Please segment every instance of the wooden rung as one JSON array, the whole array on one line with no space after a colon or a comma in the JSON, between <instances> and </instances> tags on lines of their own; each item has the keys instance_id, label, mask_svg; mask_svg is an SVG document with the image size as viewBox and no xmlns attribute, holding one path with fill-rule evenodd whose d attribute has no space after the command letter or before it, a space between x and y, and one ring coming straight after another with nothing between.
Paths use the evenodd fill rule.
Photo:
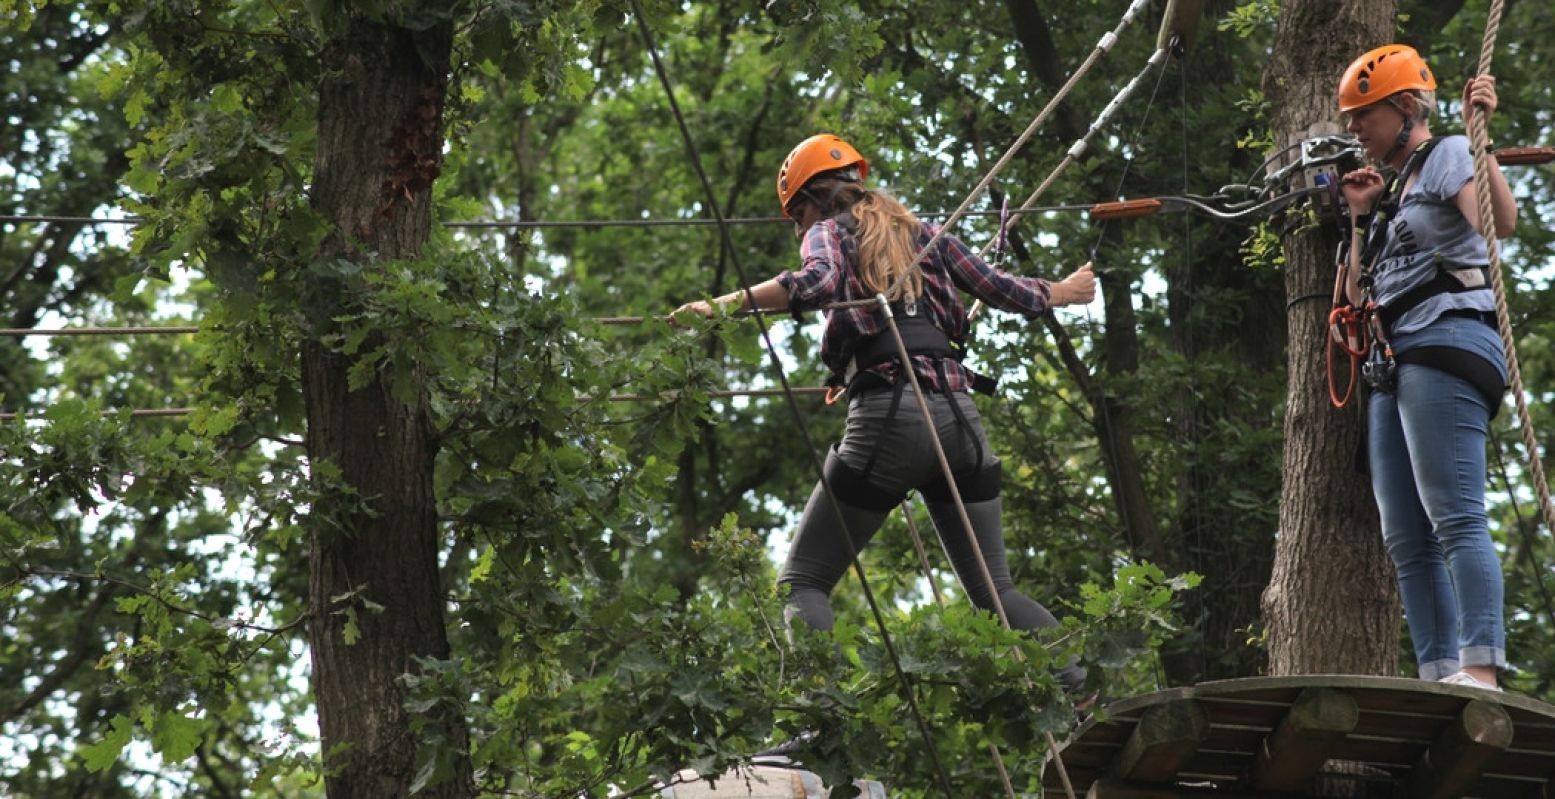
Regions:
<instances>
[{"instance_id":1,"label":"wooden rung","mask_svg":"<svg viewBox=\"0 0 1555 799\"><path fill-rule=\"evenodd\" d=\"M1507 147L1494 150L1495 156L1500 164L1508 165L1543 164L1555 159L1555 148L1547 147Z\"/></svg>"},{"instance_id":2,"label":"wooden rung","mask_svg":"<svg viewBox=\"0 0 1555 799\"><path fill-rule=\"evenodd\" d=\"M1154 706L1147 710L1120 751L1115 755L1109 768L1110 776L1130 782L1157 783L1170 781L1182 767L1197 751L1210 729L1208 714L1200 703L1190 698Z\"/></svg>"},{"instance_id":3,"label":"wooden rung","mask_svg":"<svg viewBox=\"0 0 1555 799\"><path fill-rule=\"evenodd\" d=\"M1513 736L1513 725L1506 711L1498 704L1482 700L1474 700L1465 705L1462 711L1436 739L1411 772L1407 795L1424 799L1443 799L1456 796L1478 776L1489 759L1509 746Z\"/></svg>"},{"instance_id":4,"label":"wooden rung","mask_svg":"<svg viewBox=\"0 0 1555 799\"><path fill-rule=\"evenodd\" d=\"M1252 771L1252 785L1260 791L1293 792L1301 790L1314 776L1337 746L1355 729L1359 719L1359 711L1355 700L1348 692L1327 688L1308 688L1300 694L1274 731L1264 738L1257 754Z\"/></svg>"},{"instance_id":5,"label":"wooden rung","mask_svg":"<svg viewBox=\"0 0 1555 799\"><path fill-rule=\"evenodd\" d=\"M1154 198L1138 199L1099 203L1093 206L1089 212L1092 220L1105 220L1136 217L1157 213L1164 206L1161 200Z\"/></svg>"}]
</instances>

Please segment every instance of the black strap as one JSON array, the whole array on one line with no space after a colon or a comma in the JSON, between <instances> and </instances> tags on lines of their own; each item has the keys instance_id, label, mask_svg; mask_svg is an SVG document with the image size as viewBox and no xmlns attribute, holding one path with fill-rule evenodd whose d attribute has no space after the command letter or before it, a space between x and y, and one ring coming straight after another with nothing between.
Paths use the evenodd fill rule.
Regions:
<instances>
[{"instance_id":1,"label":"black strap","mask_svg":"<svg viewBox=\"0 0 1555 799\"><path fill-rule=\"evenodd\" d=\"M1002 490L1002 463L996 462L991 465L976 471L965 471L955 475L955 486L963 501L967 503L975 503L988 501L999 498ZM950 490L950 484L942 474L919 489L927 501L938 503L949 503L954 501L954 496Z\"/></svg>"},{"instance_id":2,"label":"black strap","mask_svg":"<svg viewBox=\"0 0 1555 799\"><path fill-rule=\"evenodd\" d=\"M960 407L958 398L951 393L947 398L953 413L958 423L973 440L976 452L974 471L981 471L984 457L984 453L980 437L976 435L969 421ZM948 384L948 378L945 371L945 362L942 358L935 361L939 377L942 385Z\"/></svg>"},{"instance_id":3,"label":"black strap","mask_svg":"<svg viewBox=\"0 0 1555 799\"><path fill-rule=\"evenodd\" d=\"M906 313L906 308L900 302L892 303L892 311L904 344L910 356L927 356L936 362L950 360L959 363L964 359L964 348L955 343L941 330L925 317ZM869 384L860 385L872 369L899 361L896 339L886 330L861 340L851 356L857 372L849 386L850 391L870 388ZM988 395L993 394L997 386L997 380L968 369L973 390ZM939 376L941 386L947 386L942 372ZM903 364L902 368L911 368L911 364Z\"/></svg>"},{"instance_id":4,"label":"black strap","mask_svg":"<svg viewBox=\"0 0 1555 799\"><path fill-rule=\"evenodd\" d=\"M890 428L894 421L900 405L906 382L905 380L899 380L892 388L892 396L886 417L882 425L882 434L876 436L874 444L871 448L870 455L862 471L863 476L867 479L871 474L879 453L884 430Z\"/></svg>"},{"instance_id":5,"label":"black strap","mask_svg":"<svg viewBox=\"0 0 1555 799\"><path fill-rule=\"evenodd\" d=\"M1490 418L1494 419L1500 409L1502 396L1506 388L1505 382L1494 365L1481 356L1460 348L1448 346L1421 346L1397 354L1394 359L1401 364L1424 365L1445 372L1468 382L1481 394L1490 410Z\"/></svg>"},{"instance_id":6,"label":"black strap","mask_svg":"<svg viewBox=\"0 0 1555 799\"><path fill-rule=\"evenodd\" d=\"M937 358L948 357L959 361L962 356L961 350L954 346L947 335L925 317L909 315L897 310L898 303L893 303L893 311L904 345L910 355L926 355ZM853 359L861 372L867 369L894 362L899 359L895 339L887 329L862 340L853 353Z\"/></svg>"},{"instance_id":7,"label":"black strap","mask_svg":"<svg viewBox=\"0 0 1555 799\"><path fill-rule=\"evenodd\" d=\"M1367 288L1371 283L1371 266L1386 245L1391 220L1396 214L1401 203L1401 193L1406 188L1409 177L1418 169L1423 168L1425 162L1434 149L1437 139L1433 137L1425 140L1412 152L1402 168L1387 182L1367 222L1365 241L1360 260L1361 267L1360 284Z\"/></svg>"},{"instance_id":8,"label":"black strap","mask_svg":"<svg viewBox=\"0 0 1555 799\"><path fill-rule=\"evenodd\" d=\"M885 491L870 481L867 472L858 472L849 467L838 454L838 448L834 444L823 467L823 477L840 500L850 505L878 512L889 512L905 498L905 492L895 493Z\"/></svg>"}]
</instances>

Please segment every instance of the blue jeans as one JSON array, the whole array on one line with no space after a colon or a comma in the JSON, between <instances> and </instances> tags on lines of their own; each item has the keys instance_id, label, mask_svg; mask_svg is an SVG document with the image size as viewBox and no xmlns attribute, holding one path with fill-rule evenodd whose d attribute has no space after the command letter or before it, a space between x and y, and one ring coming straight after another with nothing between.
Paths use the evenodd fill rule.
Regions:
<instances>
[{"instance_id":1,"label":"blue jeans","mask_svg":"<svg viewBox=\"0 0 1555 799\"><path fill-rule=\"evenodd\" d=\"M1373 489L1380 512L1384 542L1397 571L1400 591L1421 677L1434 680L1455 673L1463 666L1506 667L1502 569L1489 535L1484 496L1487 477L1486 448L1490 408L1470 383L1435 368L1416 364L1399 364L1396 392L1374 391L1368 409L1368 446Z\"/></svg>"}]
</instances>

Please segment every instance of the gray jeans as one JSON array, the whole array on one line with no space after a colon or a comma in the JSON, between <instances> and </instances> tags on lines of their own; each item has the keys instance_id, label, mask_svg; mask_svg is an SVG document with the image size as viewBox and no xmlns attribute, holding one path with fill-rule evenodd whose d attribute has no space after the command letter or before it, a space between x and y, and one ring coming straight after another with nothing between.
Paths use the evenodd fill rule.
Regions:
<instances>
[{"instance_id":1,"label":"gray jeans","mask_svg":"<svg viewBox=\"0 0 1555 799\"><path fill-rule=\"evenodd\" d=\"M892 391L876 390L850 401L844 437L830 457L839 459L856 471L862 471L874 454L868 481L885 492L904 494L943 477L930 436L937 434L953 471L959 473L977 470L979 453L985 468L999 462L989 450L976 406L968 393L930 393L928 403L935 430L924 425L916 394L906 386L894 419L887 423ZM810 629L831 630L834 620L828 597L851 565L851 552L862 551L891 511L869 510L839 497L841 520L818 483L810 496L778 581L788 592L787 621L797 616ZM1059 626L1050 611L1017 590L1009 573L1002 536L1002 502L998 498L964 504L997 594L1012 627L1031 631ZM960 581L977 607L992 611L993 598L953 502L925 502ZM1073 662L1056 672L1066 687L1074 691L1084 685L1085 671ZM949 403L957 401L967 424L961 424ZM851 551L843 532L851 532Z\"/></svg>"}]
</instances>

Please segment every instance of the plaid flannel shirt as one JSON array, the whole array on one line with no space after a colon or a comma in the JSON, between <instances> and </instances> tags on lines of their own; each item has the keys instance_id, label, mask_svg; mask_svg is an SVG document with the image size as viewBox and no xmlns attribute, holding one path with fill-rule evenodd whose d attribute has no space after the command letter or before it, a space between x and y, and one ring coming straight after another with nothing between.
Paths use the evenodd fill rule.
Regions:
<instances>
[{"instance_id":1,"label":"plaid flannel shirt","mask_svg":"<svg viewBox=\"0 0 1555 799\"><path fill-rule=\"evenodd\" d=\"M947 235L920 260L923 276L923 291L916 308L953 341L963 341L970 330L958 289L973 295L991 307L1035 318L1049 308L1051 284L1046 280L1016 276L990 266L953 235ZM776 280L789 292L790 310L797 314L833 303L874 298L875 293L864 286L855 267L858 253L856 237L832 218L813 225L805 234L801 247L802 268L780 274ZM837 379L844 380L854 352L866 338L886 330L885 321L878 308L864 307L828 311L821 349L822 359ZM941 385L931 357L915 355L913 359L918 379L941 391L967 391L972 385L971 371L957 362L946 363L947 385ZM897 377L894 364L878 365L869 370L893 385ZM914 247L921 250L938 230L937 226L924 223Z\"/></svg>"}]
</instances>

